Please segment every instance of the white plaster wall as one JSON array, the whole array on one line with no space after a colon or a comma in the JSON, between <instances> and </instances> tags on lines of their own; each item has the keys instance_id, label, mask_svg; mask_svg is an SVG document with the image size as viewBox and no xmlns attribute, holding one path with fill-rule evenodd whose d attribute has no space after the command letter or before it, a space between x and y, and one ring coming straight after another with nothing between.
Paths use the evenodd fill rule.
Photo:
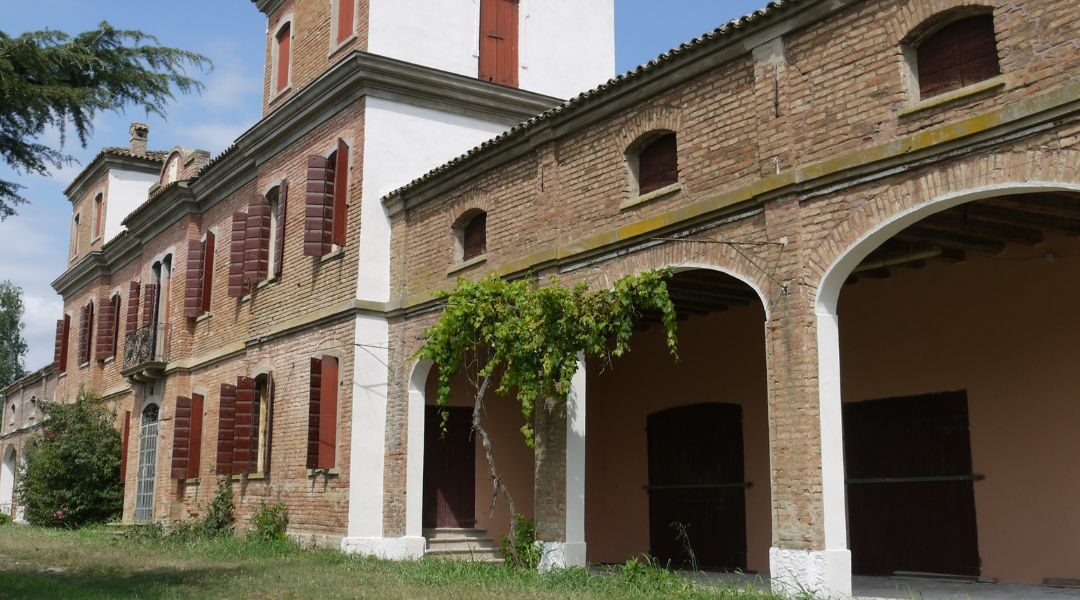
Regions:
<instances>
[{"instance_id":1,"label":"white plaster wall","mask_svg":"<svg viewBox=\"0 0 1080 600\"><path fill-rule=\"evenodd\" d=\"M506 126L469 117L368 97L366 106L359 262L358 299L382 302L389 300L390 225L381 201L383 196L445 162L505 130Z\"/></svg>"},{"instance_id":2,"label":"white plaster wall","mask_svg":"<svg viewBox=\"0 0 1080 600\"><path fill-rule=\"evenodd\" d=\"M146 201L149 188L159 180L158 175L113 169L109 171L105 213L104 244L108 242L124 230L122 222L133 210Z\"/></svg>"},{"instance_id":3,"label":"white plaster wall","mask_svg":"<svg viewBox=\"0 0 1080 600\"><path fill-rule=\"evenodd\" d=\"M343 547L356 546L358 551L381 555L377 548L365 549L362 541L382 538L384 453L386 410L388 348L388 321L382 316L360 315L356 320L355 379L353 383L352 432L350 463L350 478L348 536L343 542Z\"/></svg>"},{"instance_id":4,"label":"white plaster wall","mask_svg":"<svg viewBox=\"0 0 1080 600\"><path fill-rule=\"evenodd\" d=\"M519 11L519 84L522 89L567 99L610 78L614 75L614 0L521 0ZM480 0L371 0L369 23L369 52L472 77L478 75Z\"/></svg>"}]
</instances>

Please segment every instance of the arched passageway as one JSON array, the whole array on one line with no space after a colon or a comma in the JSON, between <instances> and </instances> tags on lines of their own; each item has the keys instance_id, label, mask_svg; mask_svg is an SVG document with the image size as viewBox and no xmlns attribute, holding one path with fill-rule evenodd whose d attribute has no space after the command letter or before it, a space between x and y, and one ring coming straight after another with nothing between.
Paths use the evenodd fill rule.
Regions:
<instances>
[{"instance_id":1,"label":"arched passageway","mask_svg":"<svg viewBox=\"0 0 1080 600\"><path fill-rule=\"evenodd\" d=\"M766 313L757 291L739 279L717 270L695 269L678 272L668 284L679 313L679 360L669 356L657 316L646 314L633 338L631 352L609 364L590 359L587 366L587 412L585 443L585 536L589 562L617 563L647 552L676 568L692 565L711 570L767 571L771 535L767 387L764 328Z\"/></svg>"},{"instance_id":2,"label":"arched passageway","mask_svg":"<svg viewBox=\"0 0 1080 600\"><path fill-rule=\"evenodd\" d=\"M10 446L3 452L3 459L0 465L0 512L15 517L14 493L17 473L17 453L14 446Z\"/></svg>"},{"instance_id":3,"label":"arched passageway","mask_svg":"<svg viewBox=\"0 0 1080 600\"><path fill-rule=\"evenodd\" d=\"M821 296L835 298L833 316L827 303L818 303L823 412L840 409L845 462L846 534L855 575L946 574L1031 583L1080 578L1080 518L1074 509L1080 481L1070 475L1080 446L1074 425L1080 421L1080 402L1072 389L1073 349L1080 336L1080 316L1074 304L1080 287L1080 192L1016 190L949 199L886 225L893 230L885 240L869 238L849 252L861 254L858 264L828 275ZM830 316L834 325L835 343L828 343ZM840 396L842 406L829 405Z\"/></svg>"}]
</instances>

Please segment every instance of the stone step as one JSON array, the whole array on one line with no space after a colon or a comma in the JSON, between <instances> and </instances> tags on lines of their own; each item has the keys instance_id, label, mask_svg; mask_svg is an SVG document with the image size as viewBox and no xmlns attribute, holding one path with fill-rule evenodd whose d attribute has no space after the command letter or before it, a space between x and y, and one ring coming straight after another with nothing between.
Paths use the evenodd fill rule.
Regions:
<instances>
[{"instance_id":1,"label":"stone step","mask_svg":"<svg viewBox=\"0 0 1080 600\"><path fill-rule=\"evenodd\" d=\"M469 528L432 528L423 530L423 536L429 540L436 539L487 539L487 533L485 529Z\"/></svg>"},{"instance_id":2,"label":"stone step","mask_svg":"<svg viewBox=\"0 0 1080 600\"><path fill-rule=\"evenodd\" d=\"M444 550L433 550L429 548L426 555L435 558L478 562L491 563L502 563L503 559L497 551L489 550L476 550L466 549Z\"/></svg>"},{"instance_id":3,"label":"stone step","mask_svg":"<svg viewBox=\"0 0 1080 600\"><path fill-rule=\"evenodd\" d=\"M428 553L439 552L465 551L492 552L498 553L501 547L490 540L436 540L428 540Z\"/></svg>"}]
</instances>

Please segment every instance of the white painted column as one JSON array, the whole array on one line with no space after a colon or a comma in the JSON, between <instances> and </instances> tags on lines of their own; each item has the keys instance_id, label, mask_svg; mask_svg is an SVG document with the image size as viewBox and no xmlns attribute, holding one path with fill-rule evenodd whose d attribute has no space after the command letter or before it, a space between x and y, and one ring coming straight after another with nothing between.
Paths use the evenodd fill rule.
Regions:
<instances>
[{"instance_id":1,"label":"white painted column","mask_svg":"<svg viewBox=\"0 0 1080 600\"><path fill-rule=\"evenodd\" d=\"M582 567L586 565L585 521L585 490L586 376L584 356L579 354L577 369L572 379L567 401L565 475L566 504L565 509L565 540L561 542L543 542L543 551L540 570L544 571L556 568Z\"/></svg>"},{"instance_id":2,"label":"white painted column","mask_svg":"<svg viewBox=\"0 0 1080 600\"><path fill-rule=\"evenodd\" d=\"M423 536L422 512L423 508L423 477L425 442L425 415L426 405L425 388L433 363L429 360L423 360L416 363L410 376L407 415L406 498L406 522L404 543L409 556L419 558L426 552L426 540Z\"/></svg>"}]
</instances>

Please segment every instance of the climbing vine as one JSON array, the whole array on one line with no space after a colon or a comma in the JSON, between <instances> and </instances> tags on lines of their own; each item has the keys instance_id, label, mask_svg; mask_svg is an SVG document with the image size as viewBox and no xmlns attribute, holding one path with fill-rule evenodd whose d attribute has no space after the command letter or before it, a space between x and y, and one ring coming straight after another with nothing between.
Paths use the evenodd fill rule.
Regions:
<instances>
[{"instance_id":1,"label":"climbing vine","mask_svg":"<svg viewBox=\"0 0 1080 600\"><path fill-rule=\"evenodd\" d=\"M666 332L666 345L672 356L677 356L676 311L667 291L668 270L658 270L621 278L609 289L591 291L585 283L566 288L553 276L544 285L534 277L508 281L494 275L478 281L459 280L455 288L444 294L447 303L438 321L426 333L426 342L416 356L431 360L438 369L437 405L445 406L450 400L452 379L459 373L465 374L475 391L472 424L485 453L493 486L491 510L500 494L507 500L511 516L516 514L513 499L497 471L489 437L480 420L486 396L492 385L499 396L516 400L525 419L521 431L528 446L535 447L534 411L541 400L563 410L576 369L579 353L609 361L628 352L636 321L646 315L660 320ZM515 532L511 522L511 539Z\"/></svg>"}]
</instances>

